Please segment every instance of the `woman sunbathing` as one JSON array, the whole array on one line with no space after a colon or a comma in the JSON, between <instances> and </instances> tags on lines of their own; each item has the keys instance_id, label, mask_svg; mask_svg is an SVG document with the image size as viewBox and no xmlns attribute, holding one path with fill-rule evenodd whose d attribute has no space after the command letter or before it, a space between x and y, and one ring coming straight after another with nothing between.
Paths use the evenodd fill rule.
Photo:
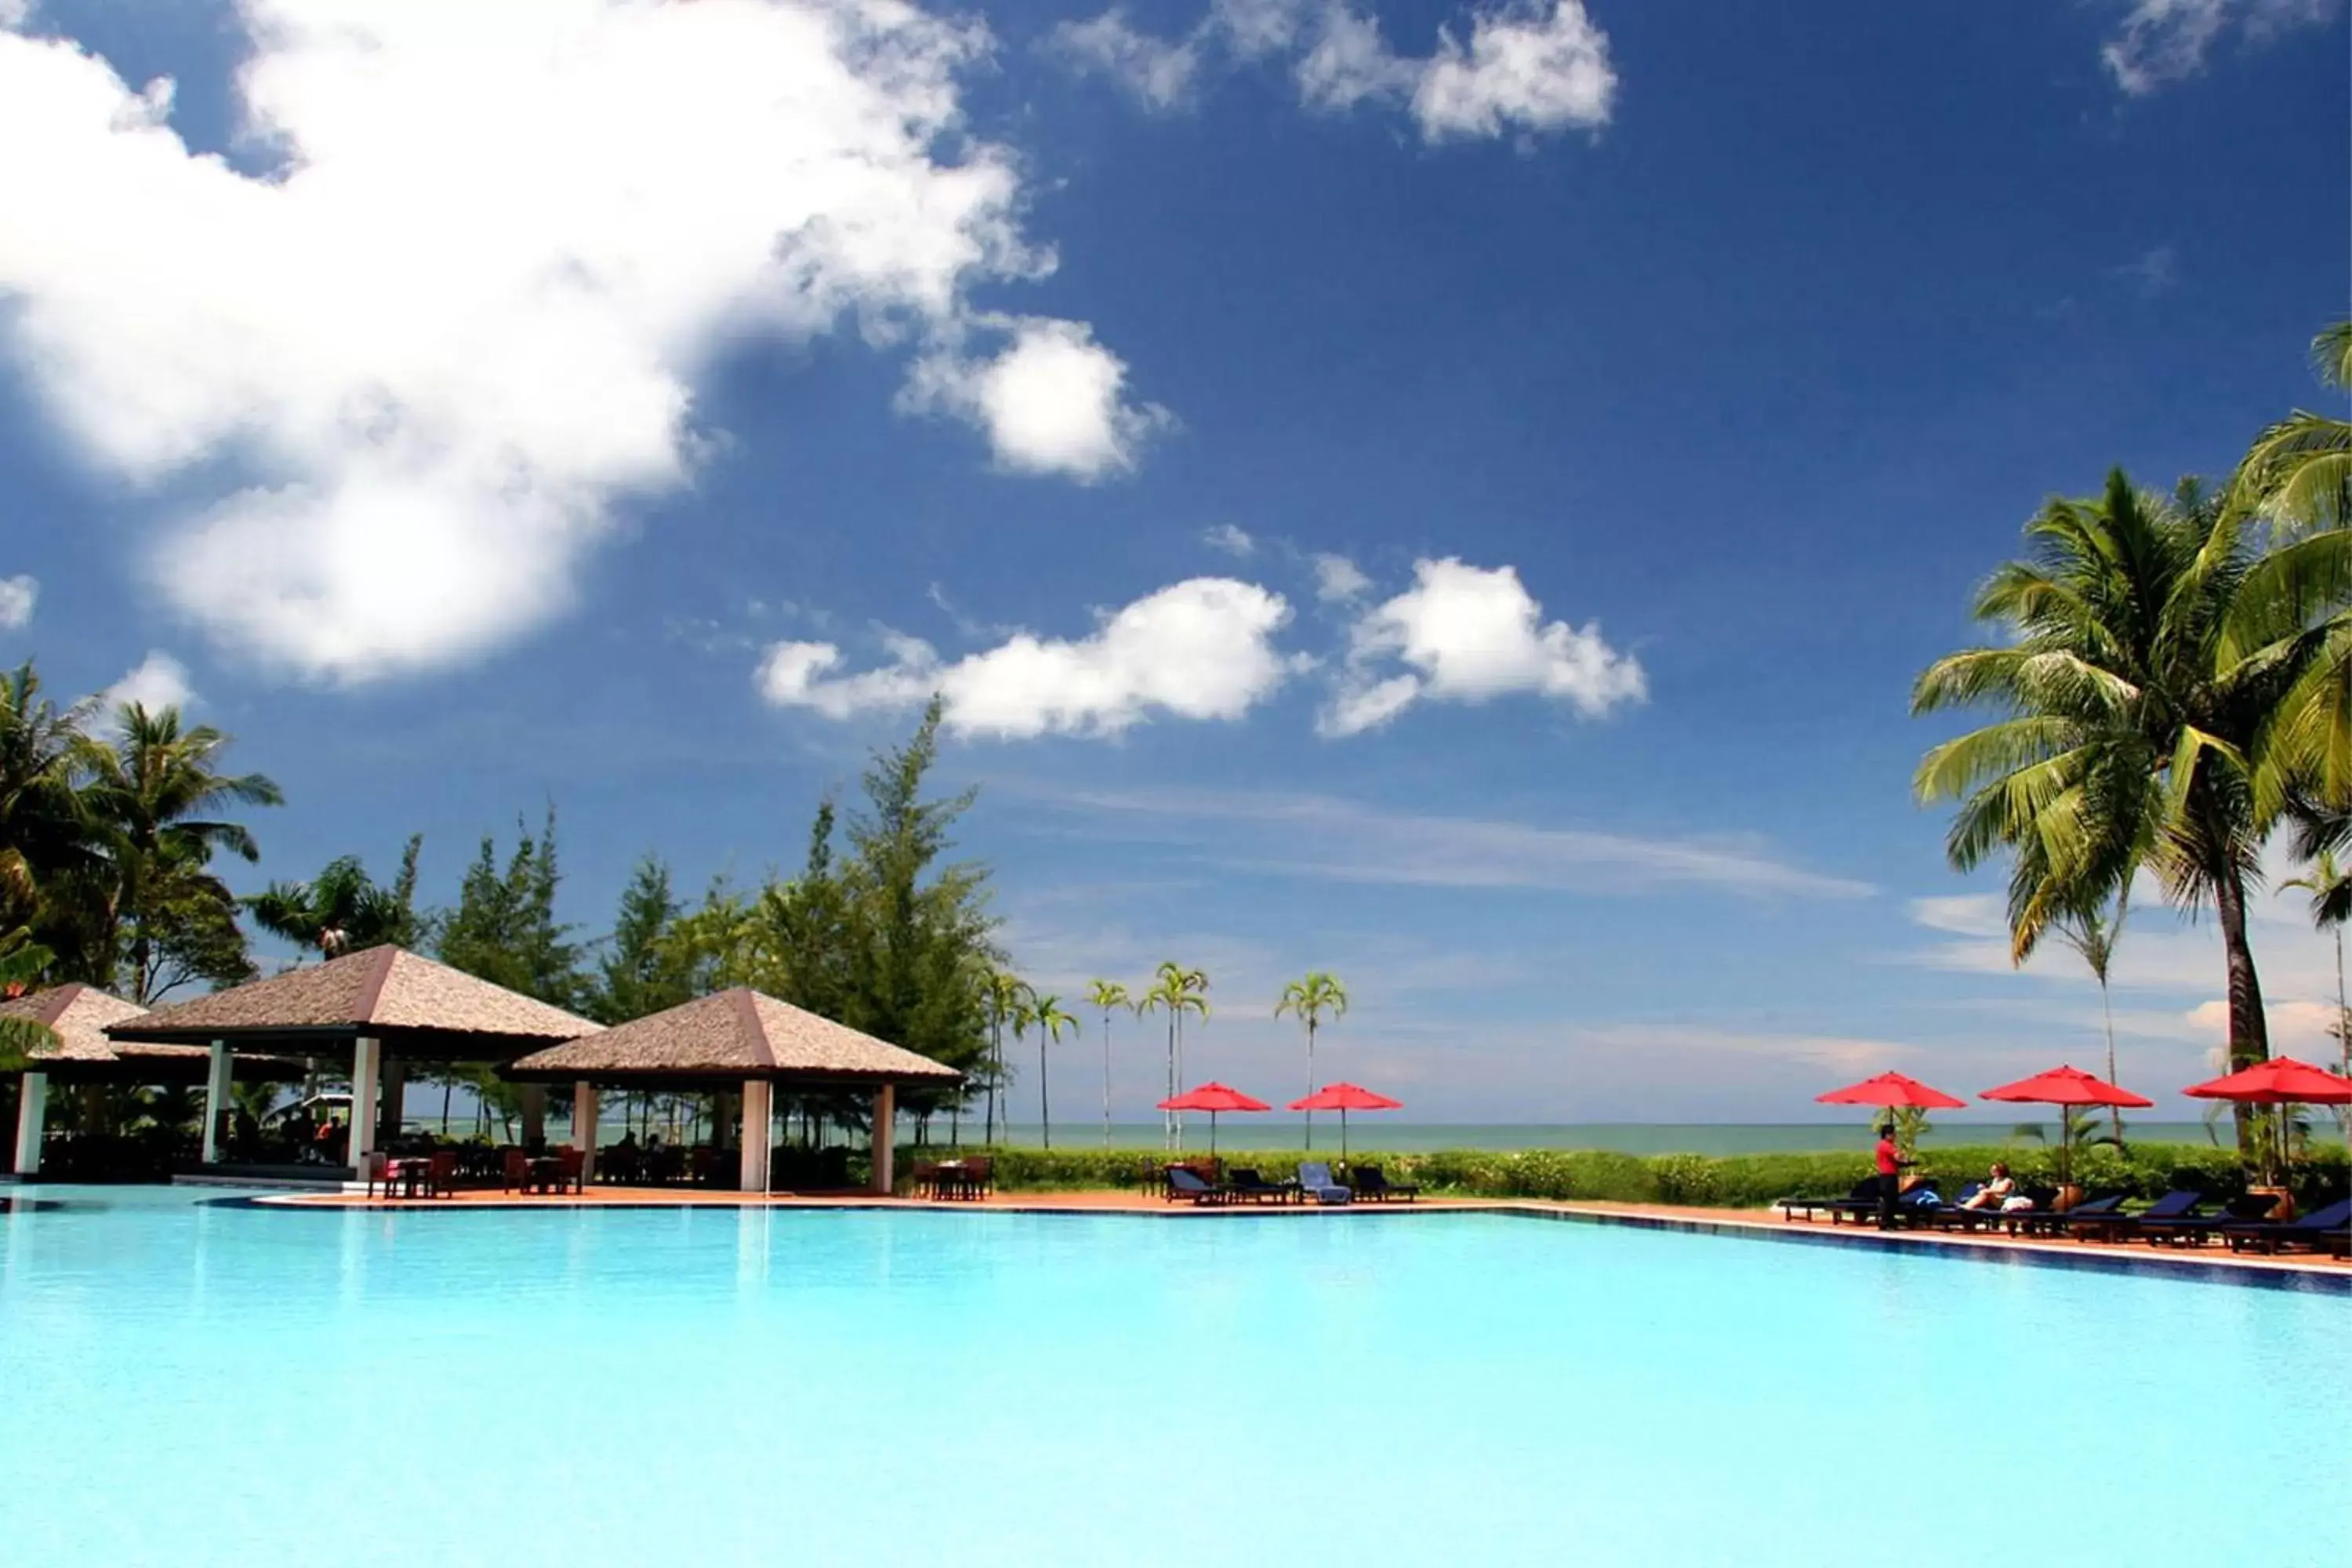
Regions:
<instances>
[{"instance_id":1,"label":"woman sunbathing","mask_svg":"<svg viewBox=\"0 0 2352 1568\"><path fill-rule=\"evenodd\" d=\"M1963 1200L1960 1206L1970 1209L2001 1209L2014 1192L2014 1184L2005 1164L1996 1162L1990 1168L1990 1180Z\"/></svg>"}]
</instances>

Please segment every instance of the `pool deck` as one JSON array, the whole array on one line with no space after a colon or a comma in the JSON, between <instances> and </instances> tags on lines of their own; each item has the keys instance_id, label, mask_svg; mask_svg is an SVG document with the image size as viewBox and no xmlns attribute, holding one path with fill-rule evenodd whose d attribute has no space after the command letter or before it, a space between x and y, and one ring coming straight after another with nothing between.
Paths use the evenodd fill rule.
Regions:
<instances>
[{"instance_id":1,"label":"pool deck","mask_svg":"<svg viewBox=\"0 0 2352 1568\"><path fill-rule=\"evenodd\" d=\"M2352 1291L2352 1262L2313 1254L2269 1255L2235 1252L2218 1245L2190 1247L1903 1230L1882 1232L1871 1226L1784 1220L1769 1210L1687 1207L1657 1205L1433 1197L1334 1209L1297 1205L1244 1205L1202 1207L1131 1190L996 1194L978 1202L884 1197L868 1192L751 1194L691 1188L599 1186L583 1194L524 1194L493 1189L468 1189L444 1199L403 1199L334 1193L273 1195L255 1201L271 1206L442 1210L493 1208L769 1207L792 1210L893 1209L1071 1215L1121 1213L1204 1222L1248 1216L1304 1221L1337 1214L1488 1213L1880 1250L1926 1252L1990 1262L2023 1263Z\"/></svg>"}]
</instances>

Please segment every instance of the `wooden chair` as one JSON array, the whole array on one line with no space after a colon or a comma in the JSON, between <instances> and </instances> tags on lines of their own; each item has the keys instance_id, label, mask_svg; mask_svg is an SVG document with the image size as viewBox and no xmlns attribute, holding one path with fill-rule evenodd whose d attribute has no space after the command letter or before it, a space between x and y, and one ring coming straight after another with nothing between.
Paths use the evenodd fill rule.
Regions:
<instances>
[{"instance_id":1,"label":"wooden chair","mask_svg":"<svg viewBox=\"0 0 2352 1568\"><path fill-rule=\"evenodd\" d=\"M435 1151L427 1163L425 1196L447 1198L453 1196L459 1166L458 1155L454 1150Z\"/></svg>"},{"instance_id":2,"label":"wooden chair","mask_svg":"<svg viewBox=\"0 0 2352 1568\"><path fill-rule=\"evenodd\" d=\"M530 1158L521 1149L510 1147L501 1151L503 1190L509 1192L520 1191L527 1193L533 1189L533 1175Z\"/></svg>"},{"instance_id":3,"label":"wooden chair","mask_svg":"<svg viewBox=\"0 0 2352 1568\"><path fill-rule=\"evenodd\" d=\"M586 1161L584 1152L569 1145L563 1145L556 1152L560 1163L556 1192L561 1193L567 1189L584 1194L585 1172Z\"/></svg>"}]
</instances>

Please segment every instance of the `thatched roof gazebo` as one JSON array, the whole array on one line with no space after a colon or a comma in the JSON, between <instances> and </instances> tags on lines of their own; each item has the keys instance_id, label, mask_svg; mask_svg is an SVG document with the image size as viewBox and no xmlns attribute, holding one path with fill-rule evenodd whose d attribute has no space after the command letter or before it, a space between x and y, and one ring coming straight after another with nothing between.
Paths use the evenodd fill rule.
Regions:
<instances>
[{"instance_id":1,"label":"thatched roof gazebo","mask_svg":"<svg viewBox=\"0 0 2352 1568\"><path fill-rule=\"evenodd\" d=\"M42 990L0 1003L0 1015L44 1026L56 1038L27 1052L19 1100L14 1168L23 1177L39 1173L49 1084L74 1085L190 1086L206 1081L211 1054L206 1047L114 1041L104 1032L109 1026L143 1016L147 1010L137 1004L77 982ZM300 1076L300 1064L251 1053L236 1053L230 1065L234 1076L253 1080Z\"/></svg>"},{"instance_id":2,"label":"thatched roof gazebo","mask_svg":"<svg viewBox=\"0 0 2352 1568\"><path fill-rule=\"evenodd\" d=\"M961 1079L954 1068L748 988L735 988L520 1057L499 1070L515 1082L574 1082L574 1136L593 1150L596 1089L601 1087L702 1091L742 1089L744 1129L740 1184L748 1192L766 1189L769 1152L768 1125L774 1085L808 1089L865 1088L872 1091L874 1187L890 1192L896 1090L900 1085L946 1086Z\"/></svg>"},{"instance_id":3,"label":"thatched roof gazebo","mask_svg":"<svg viewBox=\"0 0 2352 1568\"><path fill-rule=\"evenodd\" d=\"M410 1061L503 1061L557 1041L576 1039L600 1027L590 1020L388 944L294 970L105 1026L110 1040L205 1047L209 1058L206 1161L214 1162L217 1101L226 1099L228 1056L237 1046L317 1054L350 1052L352 1064L352 1163L362 1168L378 1143L380 1120L398 1129L405 1064ZM525 1102L526 1140L538 1137L541 1106Z\"/></svg>"}]
</instances>

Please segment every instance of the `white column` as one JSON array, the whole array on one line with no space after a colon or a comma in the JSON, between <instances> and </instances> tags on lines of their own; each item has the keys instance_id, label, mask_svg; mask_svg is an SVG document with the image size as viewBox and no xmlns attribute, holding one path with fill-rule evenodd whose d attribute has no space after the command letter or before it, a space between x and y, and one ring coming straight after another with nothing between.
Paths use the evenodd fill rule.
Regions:
<instances>
[{"instance_id":1,"label":"white column","mask_svg":"<svg viewBox=\"0 0 2352 1568\"><path fill-rule=\"evenodd\" d=\"M544 1142L545 1133L546 1092L544 1084L531 1083L520 1087L520 1097L522 1143L526 1149L535 1149Z\"/></svg>"},{"instance_id":2,"label":"white column","mask_svg":"<svg viewBox=\"0 0 2352 1568\"><path fill-rule=\"evenodd\" d=\"M205 1092L201 1161L207 1165L217 1163L221 1115L228 1107L232 1058L225 1040L215 1039L210 1043Z\"/></svg>"},{"instance_id":3,"label":"white column","mask_svg":"<svg viewBox=\"0 0 2352 1568\"><path fill-rule=\"evenodd\" d=\"M381 1041L375 1037L361 1037L355 1039L352 1076L352 1101L347 1161L364 1180L370 1154L377 1148L378 1103L382 1062Z\"/></svg>"},{"instance_id":4,"label":"white column","mask_svg":"<svg viewBox=\"0 0 2352 1568\"><path fill-rule=\"evenodd\" d=\"M872 1171L871 1186L876 1193L886 1195L892 1194L895 1188L895 1087L884 1083L874 1091L872 1106L871 1160Z\"/></svg>"},{"instance_id":5,"label":"white column","mask_svg":"<svg viewBox=\"0 0 2352 1568\"><path fill-rule=\"evenodd\" d=\"M747 1079L743 1086L741 1105L742 1129L739 1189L747 1192L765 1192L768 1186L771 1136L771 1085L767 1080Z\"/></svg>"},{"instance_id":6,"label":"white column","mask_svg":"<svg viewBox=\"0 0 2352 1568\"><path fill-rule=\"evenodd\" d=\"M47 1074L29 1071L22 1075L20 1086L20 1104L13 1169L21 1178L37 1176L40 1170L47 1092Z\"/></svg>"},{"instance_id":7,"label":"white column","mask_svg":"<svg viewBox=\"0 0 2352 1568\"><path fill-rule=\"evenodd\" d=\"M584 1178L593 1180L598 1141L598 1108L596 1089L591 1082L583 1079L576 1082L573 1094L572 1141L583 1152Z\"/></svg>"}]
</instances>

